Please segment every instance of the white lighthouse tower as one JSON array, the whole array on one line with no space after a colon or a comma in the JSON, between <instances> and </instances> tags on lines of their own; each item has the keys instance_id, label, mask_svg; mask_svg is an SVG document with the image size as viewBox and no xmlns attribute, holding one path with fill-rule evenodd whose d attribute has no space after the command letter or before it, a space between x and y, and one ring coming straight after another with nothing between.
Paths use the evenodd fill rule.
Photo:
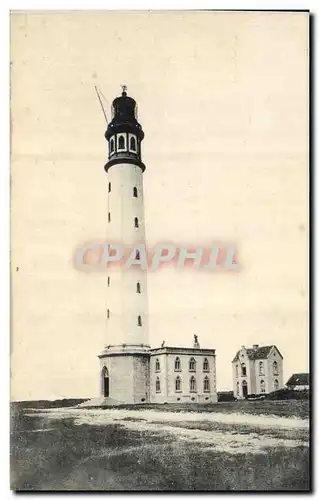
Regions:
<instances>
[{"instance_id":1,"label":"white lighthouse tower","mask_svg":"<svg viewBox=\"0 0 319 500\"><path fill-rule=\"evenodd\" d=\"M133 403L148 402L150 398L149 381L148 309L147 304L147 279L146 272L138 263L139 256L138 251L136 257L137 263L127 270L121 263L107 268L107 286L105 318L106 322L105 346L100 356L101 396L112 402ZM106 193L108 201L107 228L107 243L112 244L120 244L130 251L138 244L145 244L143 189L143 174L145 167L141 160L141 143L145 134L137 120L136 101L127 95L125 85L121 96L113 100L112 113L112 120L109 124L105 136L108 142L109 154L105 169L107 174Z\"/></svg>"}]
</instances>

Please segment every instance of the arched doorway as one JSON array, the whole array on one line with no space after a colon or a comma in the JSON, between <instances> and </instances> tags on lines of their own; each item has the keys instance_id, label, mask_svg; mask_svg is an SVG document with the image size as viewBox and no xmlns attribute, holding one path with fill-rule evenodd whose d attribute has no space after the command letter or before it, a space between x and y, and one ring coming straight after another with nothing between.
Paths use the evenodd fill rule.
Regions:
<instances>
[{"instance_id":1,"label":"arched doorway","mask_svg":"<svg viewBox=\"0 0 319 500\"><path fill-rule=\"evenodd\" d=\"M244 380L242 383L243 398L244 397L246 397L248 393L247 381Z\"/></svg>"},{"instance_id":2,"label":"arched doorway","mask_svg":"<svg viewBox=\"0 0 319 500\"><path fill-rule=\"evenodd\" d=\"M107 368L104 366L102 370L102 393L104 397L109 397L109 374Z\"/></svg>"}]
</instances>

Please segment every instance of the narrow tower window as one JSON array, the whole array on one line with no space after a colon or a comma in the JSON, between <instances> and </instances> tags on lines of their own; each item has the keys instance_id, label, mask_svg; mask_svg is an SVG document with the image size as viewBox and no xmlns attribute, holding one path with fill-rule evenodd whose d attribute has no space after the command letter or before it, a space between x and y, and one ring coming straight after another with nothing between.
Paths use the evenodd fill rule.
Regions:
<instances>
[{"instance_id":1,"label":"narrow tower window","mask_svg":"<svg viewBox=\"0 0 319 500\"><path fill-rule=\"evenodd\" d=\"M111 220L111 215L109 211L108 213L108 222L112 221Z\"/></svg>"},{"instance_id":2,"label":"narrow tower window","mask_svg":"<svg viewBox=\"0 0 319 500\"><path fill-rule=\"evenodd\" d=\"M110 153L113 153L114 151L114 138L111 138L110 143Z\"/></svg>"},{"instance_id":3,"label":"narrow tower window","mask_svg":"<svg viewBox=\"0 0 319 500\"><path fill-rule=\"evenodd\" d=\"M204 379L204 392L210 392L210 385L208 376L207 375Z\"/></svg>"},{"instance_id":4,"label":"narrow tower window","mask_svg":"<svg viewBox=\"0 0 319 500\"><path fill-rule=\"evenodd\" d=\"M111 182L109 182L108 185L108 192L111 192Z\"/></svg>"},{"instance_id":5,"label":"narrow tower window","mask_svg":"<svg viewBox=\"0 0 319 500\"><path fill-rule=\"evenodd\" d=\"M137 188L138 187L134 186L133 191L133 197L138 197Z\"/></svg>"},{"instance_id":6,"label":"narrow tower window","mask_svg":"<svg viewBox=\"0 0 319 500\"><path fill-rule=\"evenodd\" d=\"M158 357L156 360L155 367L155 371L158 372L160 371L160 363Z\"/></svg>"},{"instance_id":7,"label":"narrow tower window","mask_svg":"<svg viewBox=\"0 0 319 500\"><path fill-rule=\"evenodd\" d=\"M245 363L242 363L241 368L241 376L246 377L247 373L246 372L246 367Z\"/></svg>"},{"instance_id":8,"label":"narrow tower window","mask_svg":"<svg viewBox=\"0 0 319 500\"><path fill-rule=\"evenodd\" d=\"M136 292L138 293L141 293L141 289L140 284L138 281L136 288Z\"/></svg>"},{"instance_id":9,"label":"narrow tower window","mask_svg":"<svg viewBox=\"0 0 319 500\"><path fill-rule=\"evenodd\" d=\"M135 153L136 151L136 141L135 137L131 137L130 140L130 150L134 151Z\"/></svg>"},{"instance_id":10,"label":"narrow tower window","mask_svg":"<svg viewBox=\"0 0 319 500\"><path fill-rule=\"evenodd\" d=\"M107 284L109 287L110 285L110 278L108 275Z\"/></svg>"},{"instance_id":11,"label":"narrow tower window","mask_svg":"<svg viewBox=\"0 0 319 500\"><path fill-rule=\"evenodd\" d=\"M107 310L107 318L111 317L110 316L110 312L108 308Z\"/></svg>"},{"instance_id":12,"label":"narrow tower window","mask_svg":"<svg viewBox=\"0 0 319 500\"><path fill-rule=\"evenodd\" d=\"M157 377L156 382L156 393L160 393L161 392L160 381L159 377Z\"/></svg>"},{"instance_id":13,"label":"narrow tower window","mask_svg":"<svg viewBox=\"0 0 319 500\"><path fill-rule=\"evenodd\" d=\"M274 381L274 388L276 392L279 388L279 382L276 378Z\"/></svg>"},{"instance_id":14,"label":"narrow tower window","mask_svg":"<svg viewBox=\"0 0 319 500\"><path fill-rule=\"evenodd\" d=\"M181 379L178 375L175 380L175 392L181 392Z\"/></svg>"},{"instance_id":15,"label":"narrow tower window","mask_svg":"<svg viewBox=\"0 0 319 500\"><path fill-rule=\"evenodd\" d=\"M240 393L240 385L238 381L236 384L236 393L238 397Z\"/></svg>"},{"instance_id":16,"label":"narrow tower window","mask_svg":"<svg viewBox=\"0 0 319 500\"><path fill-rule=\"evenodd\" d=\"M260 382L260 389L261 393L265 393L265 382L266 381L262 380Z\"/></svg>"},{"instance_id":17,"label":"narrow tower window","mask_svg":"<svg viewBox=\"0 0 319 500\"><path fill-rule=\"evenodd\" d=\"M278 375L278 365L277 361L274 361L273 364L273 373L274 375Z\"/></svg>"},{"instance_id":18,"label":"narrow tower window","mask_svg":"<svg viewBox=\"0 0 319 500\"><path fill-rule=\"evenodd\" d=\"M263 361L260 361L259 364L259 375L264 375L264 365Z\"/></svg>"},{"instance_id":19,"label":"narrow tower window","mask_svg":"<svg viewBox=\"0 0 319 500\"><path fill-rule=\"evenodd\" d=\"M138 317L138 326L142 326L142 320L140 314Z\"/></svg>"},{"instance_id":20,"label":"narrow tower window","mask_svg":"<svg viewBox=\"0 0 319 500\"><path fill-rule=\"evenodd\" d=\"M139 222L137 217L135 217L134 220L134 224L135 228L138 228L139 226Z\"/></svg>"}]
</instances>

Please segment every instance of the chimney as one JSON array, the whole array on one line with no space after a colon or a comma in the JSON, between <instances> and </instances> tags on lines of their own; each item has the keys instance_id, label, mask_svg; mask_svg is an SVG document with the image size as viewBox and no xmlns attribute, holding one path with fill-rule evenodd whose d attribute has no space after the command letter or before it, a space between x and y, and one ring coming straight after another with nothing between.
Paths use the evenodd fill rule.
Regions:
<instances>
[{"instance_id":1,"label":"chimney","mask_svg":"<svg viewBox=\"0 0 319 500\"><path fill-rule=\"evenodd\" d=\"M259 345L258 344L254 344L253 347L254 351L255 350L259 348Z\"/></svg>"}]
</instances>

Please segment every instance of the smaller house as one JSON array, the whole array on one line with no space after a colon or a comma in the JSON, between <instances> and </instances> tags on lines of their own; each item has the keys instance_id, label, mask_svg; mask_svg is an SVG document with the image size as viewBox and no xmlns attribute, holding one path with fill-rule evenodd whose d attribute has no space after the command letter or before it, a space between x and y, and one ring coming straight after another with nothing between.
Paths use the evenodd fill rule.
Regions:
<instances>
[{"instance_id":1,"label":"smaller house","mask_svg":"<svg viewBox=\"0 0 319 500\"><path fill-rule=\"evenodd\" d=\"M276 345L260 346L256 344L251 347L242 346L235 356L232 361L233 377L233 384L234 396L240 399L245 398L251 395L261 395L276 391L283 387L283 357Z\"/></svg>"},{"instance_id":2,"label":"smaller house","mask_svg":"<svg viewBox=\"0 0 319 500\"><path fill-rule=\"evenodd\" d=\"M309 373L294 373L289 379L286 384L286 385L288 389L296 391L309 390L310 383L309 382Z\"/></svg>"}]
</instances>

